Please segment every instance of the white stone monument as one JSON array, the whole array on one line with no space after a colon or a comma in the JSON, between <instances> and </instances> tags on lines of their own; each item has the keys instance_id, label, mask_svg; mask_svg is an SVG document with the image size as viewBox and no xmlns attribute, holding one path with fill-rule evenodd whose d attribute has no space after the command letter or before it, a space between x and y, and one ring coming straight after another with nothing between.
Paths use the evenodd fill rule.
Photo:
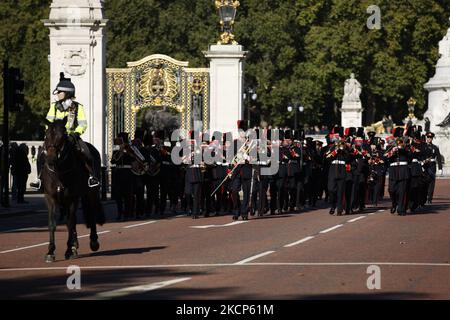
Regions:
<instances>
[{"instance_id":1,"label":"white stone monument","mask_svg":"<svg viewBox=\"0 0 450 320\"><path fill-rule=\"evenodd\" d=\"M241 45L211 45L209 51L204 52L206 58L210 59L210 131L216 130L223 133L232 132L236 137L238 132L237 125L238 120L242 120L244 115L243 104L243 61L247 53Z\"/></svg>"},{"instance_id":2,"label":"white stone monument","mask_svg":"<svg viewBox=\"0 0 450 320\"><path fill-rule=\"evenodd\" d=\"M107 21L104 16L103 7L103 0L53 0L51 5L50 16L48 20L44 20L44 25L50 29L50 53L49 57L50 67L50 93L54 90L59 80L59 72L64 72L67 78L71 78L76 88L76 100L85 106L88 128L86 132L82 137L84 141L92 143L98 150L102 157L102 165L106 165L105 138L105 83L106 51L105 28ZM54 96L50 95L50 101L54 101Z\"/></svg>"},{"instance_id":3,"label":"white stone monument","mask_svg":"<svg viewBox=\"0 0 450 320\"><path fill-rule=\"evenodd\" d=\"M341 126L346 128L351 127L362 127L362 111L363 111L361 102L360 97L362 90L362 86L355 77L355 76L352 72L350 79L345 80L344 94L342 106L341 110Z\"/></svg>"},{"instance_id":4,"label":"white stone monument","mask_svg":"<svg viewBox=\"0 0 450 320\"><path fill-rule=\"evenodd\" d=\"M448 118L450 114L450 28L449 28L446 35L439 43L439 50L440 58L437 63L435 76L424 85L425 89L429 91L428 105L428 109L424 116L424 120L430 119L430 131L436 134L434 143L439 146L441 154L444 156L446 165L445 173L450 175L450 119Z\"/></svg>"}]
</instances>

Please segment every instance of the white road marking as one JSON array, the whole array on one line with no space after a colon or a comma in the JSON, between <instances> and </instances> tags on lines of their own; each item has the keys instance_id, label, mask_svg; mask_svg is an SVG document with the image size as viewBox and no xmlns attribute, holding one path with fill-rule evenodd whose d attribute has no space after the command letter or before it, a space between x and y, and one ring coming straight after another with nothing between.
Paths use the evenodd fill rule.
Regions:
<instances>
[{"instance_id":1,"label":"white road marking","mask_svg":"<svg viewBox=\"0 0 450 320\"><path fill-rule=\"evenodd\" d=\"M116 290L104 292L95 295L86 299L110 299L122 297L134 294L140 294L155 290L171 285L192 279L190 278L180 278L176 279L149 284L131 287L124 288Z\"/></svg>"},{"instance_id":2,"label":"white road marking","mask_svg":"<svg viewBox=\"0 0 450 320\"><path fill-rule=\"evenodd\" d=\"M237 225L249 222L247 221L235 221L230 223L222 225L211 225L195 226L191 226L191 228L204 229L213 228L228 227Z\"/></svg>"},{"instance_id":3,"label":"white road marking","mask_svg":"<svg viewBox=\"0 0 450 320\"><path fill-rule=\"evenodd\" d=\"M126 229L142 226L158 222L156 221L150 221L146 222L132 225L125 226L122 228Z\"/></svg>"},{"instance_id":4,"label":"white road marking","mask_svg":"<svg viewBox=\"0 0 450 320\"><path fill-rule=\"evenodd\" d=\"M366 218L366 216L360 216L360 217L347 221L350 223L355 222L362 219Z\"/></svg>"},{"instance_id":5,"label":"white road marking","mask_svg":"<svg viewBox=\"0 0 450 320\"><path fill-rule=\"evenodd\" d=\"M320 234L324 234L339 228L343 226L344 225L340 224L325 230L319 232Z\"/></svg>"},{"instance_id":6,"label":"white road marking","mask_svg":"<svg viewBox=\"0 0 450 320\"><path fill-rule=\"evenodd\" d=\"M309 236L300 240L289 244L284 246L284 247L288 248L286 247L291 247L305 242L310 240L314 238L314 236Z\"/></svg>"},{"instance_id":7,"label":"white road marking","mask_svg":"<svg viewBox=\"0 0 450 320\"><path fill-rule=\"evenodd\" d=\"M317 263L287 262L259 263L255 262L253 263L246 263L242 264L230 263L204 264L185 264L163 265L145 265L125 266L127 265L119 266L88 266L84 267L82 266L79 268L86 271L91 270L111 270L144 269L176 268L201 268L218 267L267 266L321 266L325 267L330 266L365 266L369 265L392 266L402 266L425 267L450 267L450 263L416 263L414 262L410 263L404 262L400 263L394 262L341 262L343 263L333 262L329 263L325 262ZM0 272L20 272L43 271L61 271L66 272L68 267L44 267L42 268L16 268L0 269Z\"/></svg>"},{"instance_id":8,"label":"white road marking","mask_svg":"<svg viewBox=\"0 0 450 320\"><path fill-rule=\"evenodd\" d=\"M110 230L105 230L107 231L102 231L97 233L97 235L105 234L111 232ZM88 237L90 236L90 234L86 234L86 235L79 236L78 239Z\"/></svg>"},{"instance_id":9,"label":"white road marking","mask_svg":"<svg viewBox=\"0 0 450 320\"><path fill-rule=\"evenodd\" d=\"M45 230L48 228L46 227L28 227L30 228L25 228L15 229L7 230L0 232L1 233L10 233L24 231L38 231Z\"/></svg>"},{"instance_id":10,"label":"white road marking","mask_svg":"<svg viewBox=\"0 0 450 320\"><path fill-rule=\"evenodd\" d=\"M37 247L44 246L49 244L49 242L44 242L46 243L42 243L34 245L19 248L3 251L1 251L0 254L10 253L12 252L24 250Z\"/></svg>"},{"instance_id":11,"label":"white road marking","mask_svg":"<svg viewBox=\"0 0 450 320\"><path fill-rule=\"evenodd\" d=\"M241 265L246 263L257 259L270 254L274 253L276 251L267 251L260 254L247 258L236 263L234 264L239 265Z\"/></svg>"},{"instance_id":12,"label":"white road marking","mask_svg":"<svg viewBox=\"0 0 450 320\"><path fill-rule=\"evenodd\" d=\"M17 248L3 251L0 251L0 254L2 254L14 252L29 249L44 246L49 245L49 242L45 242L43 243L37 244L24 247ZM110 230L105 230L107 231L98 232L97 235L105 234L111 232ZM86 235L79 236L78 239L88 237L90 236L90 234L86 234Z\"/></svg>"}]
</instances>

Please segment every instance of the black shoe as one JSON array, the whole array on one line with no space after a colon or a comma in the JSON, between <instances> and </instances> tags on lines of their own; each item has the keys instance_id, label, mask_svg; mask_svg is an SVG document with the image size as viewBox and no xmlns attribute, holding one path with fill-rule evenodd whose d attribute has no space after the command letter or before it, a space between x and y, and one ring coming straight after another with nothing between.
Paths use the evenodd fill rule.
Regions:
<instances>
[{"instance_id":1,"label":"black shoe","mask_svg":"<svg viewBox=\"0 0 450 320\"><path fill-rule=\"evenodd\" d=\"M335 211L335 208L331 208L329 212L330 215L334 215Z\"/></svg>"},{"instance_id":2,"label":"black shoe","mask_svg":"<svg viewBox=\"0 0 450 320\"><path fill-rule=\"evenodd\" d=\"M342 216L343 214L343 210L338 210L337 215L338 216Z\"/></svg>"},{"instance_id":3,"label":"black shoe","mask_svg":"<svg viewBox=\"0 0 450 320\"><path fill-rule=\"evenodd\" d=\"M397 210L397 207L396 206L392 206L390 212L392 213L390 214L395 214Z\"/></svg>"},{"instance_id":4,"label":"black shoe","mask_svg":"<svg viewBox=\"0 0 450 320\"><path fill-rule=\"evenodd\" d=\"M244 221L248 220L248 216L242 216L242 220Z\"/></svg>"},{"instance_id":5,"label":"black shoe","mask_svg":"<svg viewBox=\"0 0 450 320\"><path fill-rule=\"evenodd\" d=\"M432 200L428 200L427 202L428 204L432 204Z\"/></svg>"},{"instance_id":6,"label":"black shoe","mask_svg":"<svg viewBox=\"0 0 450 320\"><path fill-rule=\"evenodd\" d=\"M239 218L239 216L235 215L233 215L232 219L234 220L232 221L237 221Z\"/></svg>"}]
</instances>

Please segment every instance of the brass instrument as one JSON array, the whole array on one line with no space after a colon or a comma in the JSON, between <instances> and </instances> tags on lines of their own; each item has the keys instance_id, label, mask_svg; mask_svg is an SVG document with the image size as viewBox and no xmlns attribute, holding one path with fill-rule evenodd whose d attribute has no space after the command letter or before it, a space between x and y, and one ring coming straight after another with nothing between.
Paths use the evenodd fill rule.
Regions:
<instances>
[{"instance_id":1,"label":"brass instrument","mask_svg":"<svg viewBox=\"0 0 450 320\"><path fill-rule=\"evenodd\" d=\"M217 192L228 179L232 177L233 174L236 169L244 160L245 155L249 156L248 155L253 148L255 147L254 144L255 140L249 141L248 137L246 141L237 152L231 163L233 167L233 168L219 185L213 192L211 195L212 197Z\"/></svg>"},{"instance_id":2,"label":"brass instrument","mask_svg":"<svg viewBox=\"0 0 450 320\"><path fill-rule=\"evenodd\" d=\"M148 169L146 173L150 176L155 176L159 173L161 168L161 164L149 153L150 162L151 162L148 167Z\"/></svg>"},{"instance_id":3,"label":"brass instrument","mask_svg":"<svg viewBox=\"0 0 450 320\"><path fill-rule=\"evenodd\" d=\"M130 155L134 160L131 164L131 169L132 173L136 175L141 176L148 173L149 167L148 163L145 162L145 158L137 148L137 147L129 145L130 144L125 143L124 145L123 143L123 148L122 153Z\"/></svg>"}]
</instances>

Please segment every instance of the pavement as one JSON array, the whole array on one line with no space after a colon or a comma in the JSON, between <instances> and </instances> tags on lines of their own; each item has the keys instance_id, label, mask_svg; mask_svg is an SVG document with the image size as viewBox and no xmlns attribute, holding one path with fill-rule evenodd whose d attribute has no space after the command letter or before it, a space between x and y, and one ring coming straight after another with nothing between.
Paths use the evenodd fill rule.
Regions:
<instances>
[{"instance_id":1,"label":"pavement","mask_svg":"<svg viewBox=\"0 0 450 320\"><path fill-rule=\"evenodd\" d=\"M25 196L26 203L23 204L17 203L17 201L10 199L9 207L7 208L0 206L0 218L11 217L20 215L31 214L46 212L47 208L45 202L43 194L33 193L27 193Z\"/></svg>"},{"instance_id":2,"label":"pavement","mask_svg":"<svg viewBox=\"0 0 450 320\"><path fill-rule=\"evenodd\" d=\"M369 208L362 213L345 216L330 216L325 205L302 212L252 218L248 221L233 222L230 215L212 217L195 220L183 215L153 216L145 220L115 222L115 205L105 205L109 222L98 228L101 247L98 252L89 252L88 230L81 224L77 226L80 241L79 258L66 261L64 255L67 234L64 225L59 225L56 234L56 262L49 264L44 262L48 238L45 212L0 219L0 299L112 299L225 300L274 299L278 300L355 299L450 299L450 180L438 180L436 186L435 200L423 210L403 217L389 214L389 201L385 201L376 208ZM79 269L80 289L66 286Z\"/></svg>"}]
</instances>

